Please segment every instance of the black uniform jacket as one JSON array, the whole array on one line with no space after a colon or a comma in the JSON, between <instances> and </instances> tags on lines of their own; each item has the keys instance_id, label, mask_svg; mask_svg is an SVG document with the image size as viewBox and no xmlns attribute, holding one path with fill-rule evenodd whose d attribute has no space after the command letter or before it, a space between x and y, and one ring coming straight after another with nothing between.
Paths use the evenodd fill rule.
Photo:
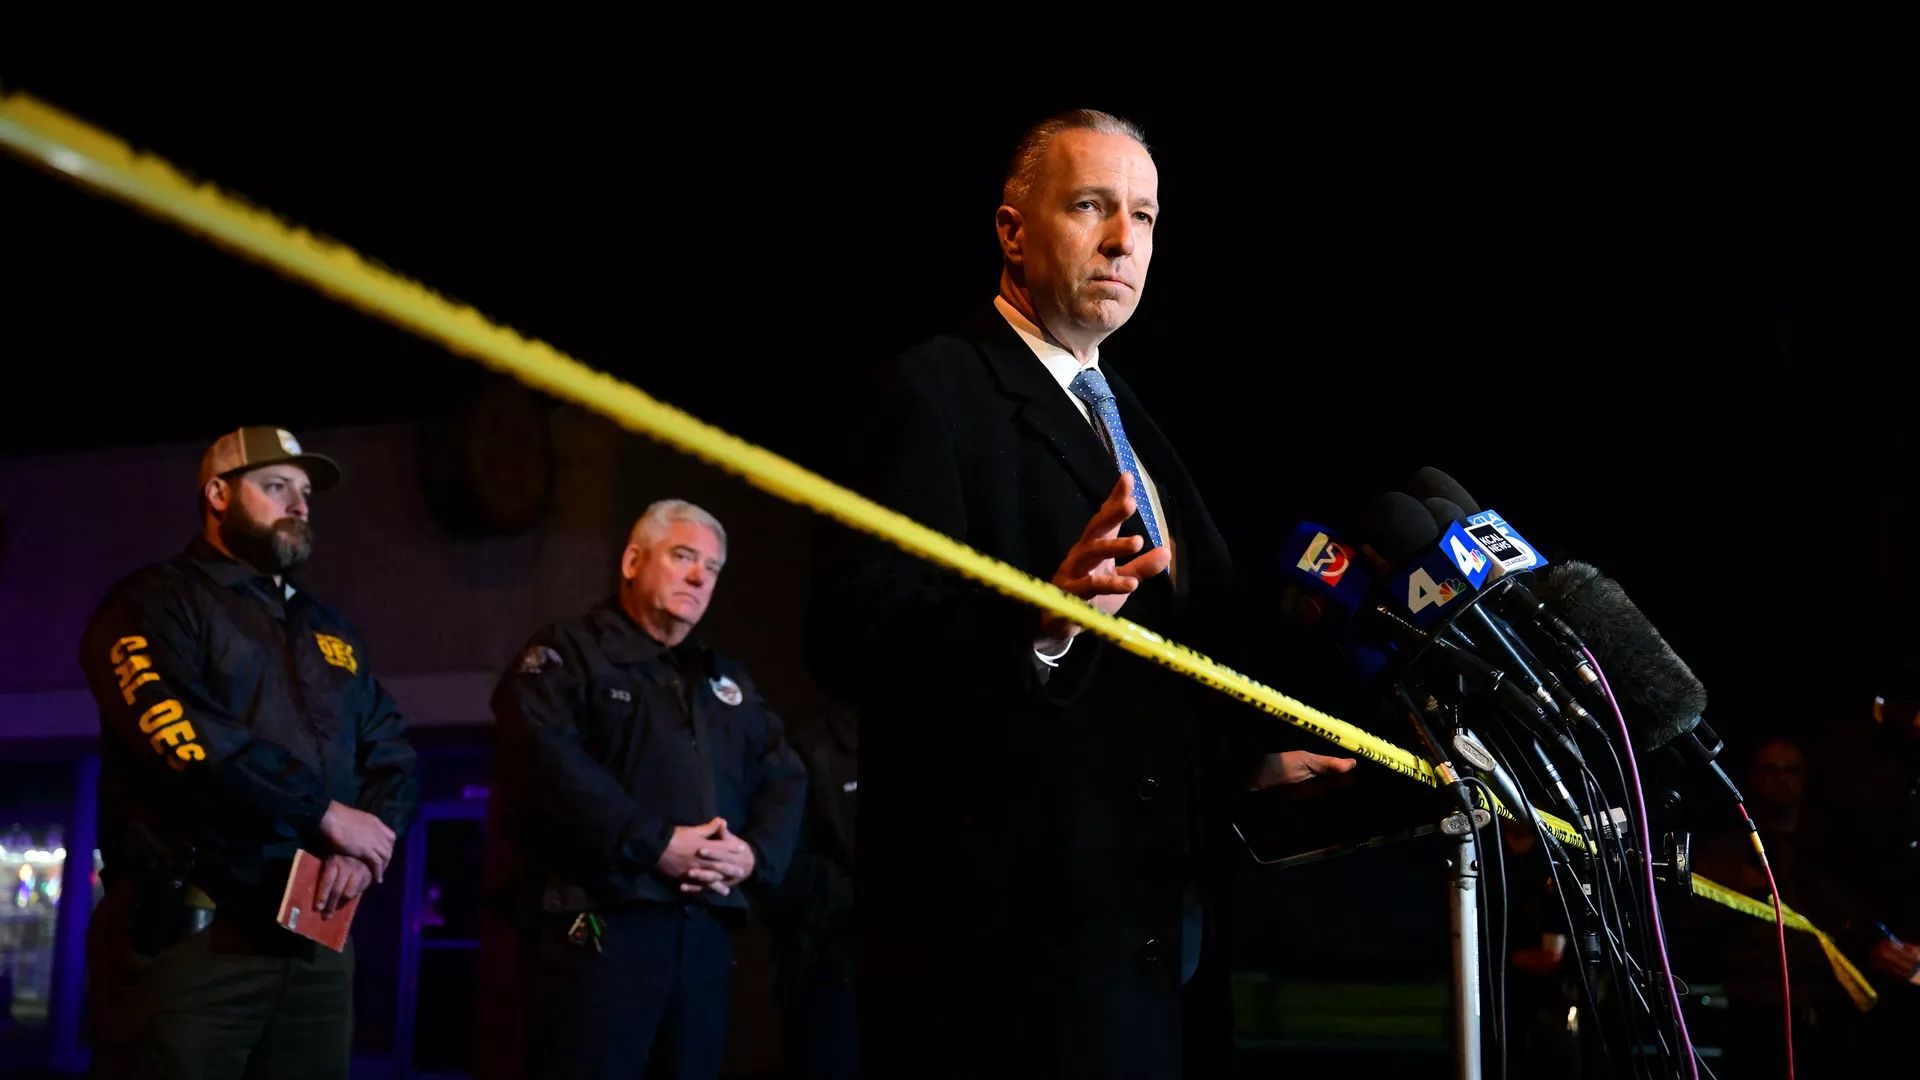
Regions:
<instances>
[{"instance_id":1,"label":"black uniform jacket","mask_svg":"<svg viewBox=\"0 0 1920 1080\"><path fill-rule=\"evenodd\" d=\"M844 985L852 979L857 855L858 745L857 717L835 704L822 721L794 734L793 743L808 773L807 807L800 842L784 882L764 892L766 922L774 929L781 986L792 995L806 994L815 984Z\"/></svg>"},{"instance_id":2,"label":"black uniform jacket","mask_svg":"<svg viewBox=\"0 0 1920 1080\"><path fill-rule=\"evenodd\" d=\"M277 909L293 854L299 848L327 854L318 824L332 801L370 812L403 835L417 807L417 760L396 702L373 675L361 635L339 613L301 589L277 584L197 537L181 555L129 575L111 590L83 634L79 658L101 712L100 836L106 886L182 870L225 911L230 908Z\"/></svg>"},{"instance_id":3,"label":"black uniform jacket","mask_svg":"<svg viewBox=\"0 0 1920 1080\"><path fill-rule=\"evenodd\" d=\"M500 786L503 827L512 851L502 880L495 883L523 914L529 901L545 912L578 912L630 901L677 902L684 894L654 868L677 826L700 824L718 816L755 850L754 879L769 886L781 881L799 837L806 791L805 770L784 736L781 722L758 693L744 667L691 638L670 649L654 641L626 614L615 597L577 617L541 630L497 687L493 701L497 730L495 767ZM736 889L726 897L703 891L697 897L719 908L745 908L746 894Z\"/></svg>"},{"instance_id":4,"label":"black uniform jacket","mask_svg":"<svg viewBox=\"0 0 1920 1080\"><path fill-rule=\"evenodd\" d=\"M1184 1020L1180 974L1183 897L1203 874L1211 831L1197 827L1236 752L1220 697L1086 633L1054 670L1038 667L1031 648L1039 617L1032 609L858 533L829 533L813 591L809 654L824 689L862 713L861 906L863 1006L870 1059L884 1075L1179 1076ZM996 310L987 306L962 333L935 338L896 359L856 421L862 428L851 467L854 486L905 515L1042 579L1050 579L1118 478L1115 462L1083 415ZM1230 619L1232 569L1226 548L1182 463L1119 373L1103 363L1132 447L1158 487L1175 565L1130 596L1120 615L1214 655ZM1138 513L1121 533L1143 535Z\"/></svg>"}]
</instances>

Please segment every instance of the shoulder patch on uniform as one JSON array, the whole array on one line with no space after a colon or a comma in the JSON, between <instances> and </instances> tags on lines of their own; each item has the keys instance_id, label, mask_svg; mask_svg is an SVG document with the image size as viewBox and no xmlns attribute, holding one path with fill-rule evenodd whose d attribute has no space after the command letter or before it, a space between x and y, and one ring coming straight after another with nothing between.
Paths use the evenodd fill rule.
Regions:
<instances>
[{"instance_id":1,"label":"shoulder patch on uniform","mask_svg":"<svg viewBox=\"0 0 1920 1080\"><path fill-rule=\"evenodd\" d=\"M353 646L340 637L316 632L315 637L318 646L325 660L332 665L346 669L351 674L357 674L357 662Z\"/></svg>"},{"instance_id":2,"label":"shoulder patch on uniform","mask_svg":"<svg viewBox=\"0 0 1920 1080\"><path fill-rule=\"evenodd\" d=\"M536 645L527 647L518 660L518 671L527 674L541 674L550 669L564 666L562 658L555 650L548 646Z\"/></svg>"}]
</instances>

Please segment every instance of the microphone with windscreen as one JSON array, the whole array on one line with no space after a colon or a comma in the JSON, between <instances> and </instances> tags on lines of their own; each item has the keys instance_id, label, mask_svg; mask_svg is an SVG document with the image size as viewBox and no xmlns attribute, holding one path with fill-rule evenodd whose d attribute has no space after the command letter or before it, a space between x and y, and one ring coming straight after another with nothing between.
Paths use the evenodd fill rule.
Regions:
<instances>
[{"instance_id":1,"label":"microphone with windscreen","mask_svg":"<svg viewBox=\"0 0 1920 1080\"><path fill-rule=\"evenodd\" d=\"M1635 746L1647 753L1672 748L1680 757L1707 768L1737 803L1745 800L1715 759L1724 747L1718 735L1702 720L1707 701L1705 688L1618 584L1587 563L1571 561L1549 569L1538 589L1542 602L1583 640L1610 679Z\"/></svg>"}]
</instances>

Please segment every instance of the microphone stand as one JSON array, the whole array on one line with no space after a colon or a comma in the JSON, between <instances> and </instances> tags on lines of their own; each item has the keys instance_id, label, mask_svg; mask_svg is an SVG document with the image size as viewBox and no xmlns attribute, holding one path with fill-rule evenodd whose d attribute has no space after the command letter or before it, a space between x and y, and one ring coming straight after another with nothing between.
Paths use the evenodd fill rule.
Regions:
<instances>
[{"instance_id":1,"label":"microphone stand","mask_svg":"<svg viewBox=\"0 0 1920 1080\"><path fill-rule=\"evenodd\" d=\"M1464 810L1454 810L1435 824L1423 824L1355 841L1347 839L1283 857L1263 857L1239 821L1231 823L1235 834L1257 865L1283 870L1439 832L1448 844L1449 908L1453 962L1453 1037L1456 1080L1483 1080L1481 970L1484 944L1479 930L1483 900L1480 893L1481 867L1475 856L1475 833L1492 822L1490 811L1475 806L1470 815Z\"/></svg>"},{"instance_id":2,"label":"microphone stand","mask_svg":"<svg viewBox=\"0 0 1920 1080\"><path fill-rule=\"evenodd\" d=\"M1449 840L1449 913L1452 950L1454 1007L1453 1028L1457 1077L1461 1080L1480 1080L1482 1073L1482 1043L1481 976L1484 949L1479 932L1482 899L1480 889L1481 867L1476 855L1476 832L1491 821L1487 810L1476 808L1470 813L1456 810L1440 822L1439 831Z\"/></svg>"},{"instance_id":3,"label":"microphone stand","mask_svg":"<svg viewBox=\"0 0 1920 1080\"><path fill-rule=\"evenodd\" d=\"M1418 740L1427 753L1443 788L1451 791L1461 806L1439 821L1438 831L1448 843L1448 890L1453 986L1453 1039L1458 1080L1482 1080L1482 970L1484 944L1481 939L1482 903L1478 831L1492 822L1491 811L1474 805L1471 789L1461 782L1446 750L1428 726L1418 705L1403 687L1396 684L1392 698L1411 725ZM1492 842L1501 842L1495 829Z\"/></svg>"}]
</instances>

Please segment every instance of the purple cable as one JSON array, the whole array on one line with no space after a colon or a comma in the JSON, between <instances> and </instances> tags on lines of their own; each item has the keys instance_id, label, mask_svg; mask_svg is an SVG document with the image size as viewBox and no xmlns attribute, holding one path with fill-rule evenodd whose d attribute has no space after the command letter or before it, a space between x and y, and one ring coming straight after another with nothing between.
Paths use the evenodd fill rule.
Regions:
<instances>
[{"instance_id":1,"label":"purple cable","mask_svg":"<svg viewBox=\"0 0 1920 1080\"><path fill-rule=\"evenodd\" d=\"M1699 1080L1698 1066L1669 966L1666 943L1654 875L1651 835L1643 837L1644 866L1649 903L1658 949L1656 960L1676 1022L1692 1080ZM1643 830L1650 830L1650 820L1646 808L1630 731L1602 668L1589 649L1582 647L1582 653L1596 674L1621 733L1627 759L1627 768L1636 808Z\"/></svg>"}]
</instances>

